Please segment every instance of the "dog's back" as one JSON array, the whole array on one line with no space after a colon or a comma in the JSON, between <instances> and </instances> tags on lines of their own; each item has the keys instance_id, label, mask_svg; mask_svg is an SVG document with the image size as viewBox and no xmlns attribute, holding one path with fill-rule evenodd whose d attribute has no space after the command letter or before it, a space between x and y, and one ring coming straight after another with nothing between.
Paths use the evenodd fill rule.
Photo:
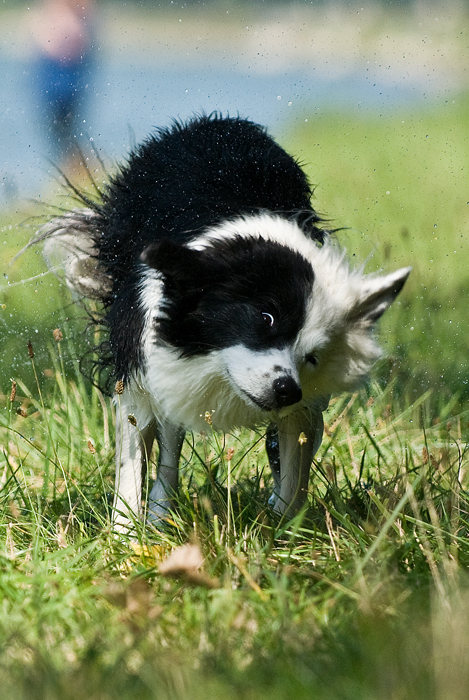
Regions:
<instances>
[{"instance_id":1,"label":"dog's back","mask_svg":"<svg viewBox=\"0 0 469 700\"><path fill-rule=\"evenodd\" d=\"M219 222L236 216L264 211L274 212L286 217L299 216L303 227L315 239L322 240L323 233L317 226L319 218L311 206L312 190L302 169L266 132L261 126L239 118L224 118L214 114L194 119L184 124L175 122L171 128L159 130L131 154L127 162L111 180L98 211L100 230L96 242L100 264L111 273L115 284L119 284L129 275L129 264L137 263L142 252L150 244L166 238L182 243Z\"/></svg>"}]
</instances>

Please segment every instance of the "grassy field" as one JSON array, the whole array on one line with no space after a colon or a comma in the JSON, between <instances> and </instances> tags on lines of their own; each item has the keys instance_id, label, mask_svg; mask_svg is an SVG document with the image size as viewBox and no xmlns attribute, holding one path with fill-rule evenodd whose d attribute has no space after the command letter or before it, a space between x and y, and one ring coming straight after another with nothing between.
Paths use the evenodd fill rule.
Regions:
<instances>
[{"instance_id":1,"label":"grassy field","mask_svg":"<svg viewBox=\"0 0 469 700\"><path fill-rule=\"evenodd\" d=\"M163 535L140 527L138 548L113 536L108 519L113 479L113 414L109 401L82 381L75 358L80 353L80 324L58 283L48 275L3 291L2 322L3 332L0 494L0 688L8 700L138 698L144 700L308 698L359 700L464 700L469 692L468 474L467 329L464 312L468 280L465 246L468 195L464 179L469 160L469 127L465 118L467 99L462 97L443 106L391 116L311 113L297 120L283 143L306 163L312 181L317 183L317 207L331 218L351 256L371 270L411 264L414 268L408 287L381 327L386 356L365 388L355 395L335 398L326 416L326 433L312 477L309 508L290 522L276 522L266 505L271 483L264 453L262 432L190 436L184 449L182 489L175 530ZM4 214L3 261L18 251L32 232L19 224L37 211L28 210L16 216ZM12 283L44 271L39 252L32 250L5 272ZM51 335L60 326L65 339L57 344ZM28 356L27 341L31 339L35 357Z\"/></svg>"},{"instance_id":2,"label":"grassy field","mask_svg":"<svg viewBox=\"0 0 469 700\"><path fill-rule=\"evenodd\" d=\"M383 391L376 382L356 395L334 400L328 413L325 439L318 455L309 508L289 523L276 522L265 504L271 484L260 434L207 435L190 437L184 449L183 484L175 530L164 535L140 528L138 548L112 534L109 524L109 500L112 489L112 410L97 391L90 392L79 377L65 376L62 342L53 349L53 389L44 397L39 384L31 391L18 380L16 396L6 398L1 422L3 462L0 496L1 549L0 684L7 698L177 698L302 698L466 698L469 685L469 644L466 570L469 562L466 433L468 414L429 423L430 399L425 395L404 408L394 397L393 383ZM228 470L234 487L228 496ZM176 562L168 556L172 550L179 554ZM191 552L178 548L190 542Z\"/></svg>"}]
</instances>

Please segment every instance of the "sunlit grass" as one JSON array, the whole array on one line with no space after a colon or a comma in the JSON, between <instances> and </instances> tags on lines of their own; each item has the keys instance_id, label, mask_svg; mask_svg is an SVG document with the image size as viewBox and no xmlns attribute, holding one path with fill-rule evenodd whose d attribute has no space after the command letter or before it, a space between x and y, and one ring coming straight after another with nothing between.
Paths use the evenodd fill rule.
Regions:
<instances>
[{"instance_id":1,"label":"sunlit grass","mask_svg":"<svg viewBox=\"0 0 469 700\"><path fill-rule=\"evenodd\" d=\"M112 408L99 392L89 389L80 377L65 373L66 338L50 347L53 377L43 378L40 361L25 349L26 363L32 363L39 383L28 388L18 380L15 395L4 395L0 430L3 460L0 494L0 651L0 681L7 698L136 698L290 698L293 693L301 698L464 698L469 688L466 573L469 558L466 436L469 416L444 405L436 418L427 394L408 404L396 390L396 380L385 389L372 382L365 391L333 400L326 417L326 433L313 473L309 508L290 522L278 522L266 505L271 486L261 434L241 431L231 435L189 435L184 448L182 486L173 530L163 533L138 525L138 546L112 534L109 505L113 487ZM159 564L171 551L188 541L199 547L204 557L199 579L182 567L175 579L159 574ZM229 499L227 491L229 465L233 487Z\"/></svg>"}]
</instances>

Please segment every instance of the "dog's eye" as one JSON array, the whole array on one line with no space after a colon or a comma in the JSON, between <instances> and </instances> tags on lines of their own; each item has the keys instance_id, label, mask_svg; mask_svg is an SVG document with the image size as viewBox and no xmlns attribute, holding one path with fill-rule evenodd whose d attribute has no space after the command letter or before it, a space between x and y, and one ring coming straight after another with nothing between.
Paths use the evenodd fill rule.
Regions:
<instances>
[{"instance_id":1,"label":"dog's eye","mask_svg":"<svg viewBox=\"0 0 469 700\"><path fill-rule=\"evenodd\" d=\"M318 360L316 356L314 354L310 353L306 355L305 359L307 363L313 366L315 366L318 364Z\"/></svg>"},{"instance_id":2,"label":"dog's eye","mask_svg":"<svg viewBox=\"0 0 469 700\"><path fill-rule=\"evenodd\" d=\"M274 325L274 318L271 314L266 312L262 312L261 316L265 324L271 327Z\"/></svg>"}]
</instances>

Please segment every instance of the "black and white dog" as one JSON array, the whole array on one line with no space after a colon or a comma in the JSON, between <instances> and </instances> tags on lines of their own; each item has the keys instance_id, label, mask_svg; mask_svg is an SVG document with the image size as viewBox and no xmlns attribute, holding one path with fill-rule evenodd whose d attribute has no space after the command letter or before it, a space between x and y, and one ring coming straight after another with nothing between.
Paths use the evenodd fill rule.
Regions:
<instances>
[{"instance_id":1,"label":"black and white dog","mask_svg":"<svg viewBox=\"0 0 469 700\"><path fill-rule=\"evenodd\" d=\"M278 514L293 515L306 501L311 463L323 437L323 411L331 393L351 390L363 379L380 353L373 334L375 323L404 286L410 267L382 276L368 276L349 267L342 252L332 242L311 205L312 190L302 169L261 127L249 121L214 114L158 131L134 151L97 200L50 222L38 237L45 240L45 255L53 267L60 263L69 286L80 295L101 300L112 353L117 421L115 525L125 531L133 519L142 515L142 475L155 438L159 446L157 478L149 496L148 518L158 526L169 517L178 488L178 463L185 430L207 431L207 419L216 430L228 431L237 426L268 426L266 447L274 478L273 507Z\"/></svg>"}]
</instances>

